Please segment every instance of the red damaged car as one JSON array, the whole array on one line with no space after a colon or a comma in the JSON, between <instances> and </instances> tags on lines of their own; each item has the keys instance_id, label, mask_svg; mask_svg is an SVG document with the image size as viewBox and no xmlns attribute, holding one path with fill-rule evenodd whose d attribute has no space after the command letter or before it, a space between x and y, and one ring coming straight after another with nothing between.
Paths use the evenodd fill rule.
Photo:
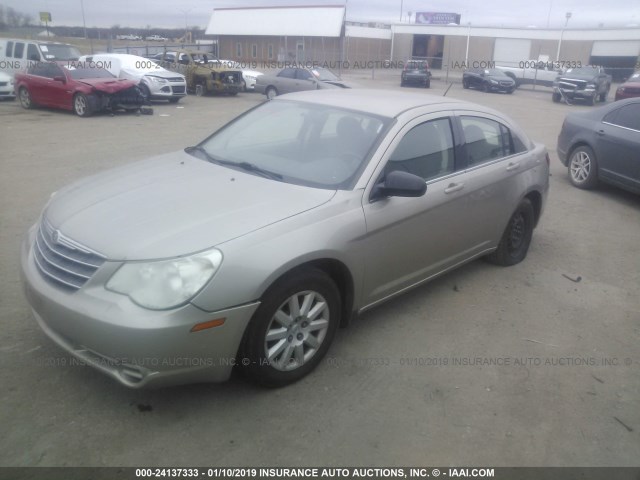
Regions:
<instances>
[{"instance_id":1,"label":"red damaged car","mask_svg":"<svg viewBox=\"0 0 640 480\"><path fill-rule=\"evenodd\" d=\"M639 97L640 95L640 71L635 71L632 75L626 82L619 86L616 92L615 97L615 101L628 98Z\"/></svg>"},{"instance_id":2,"label":"red damaged car","mask_svg":"<svg viewBox=\"0 0 640 480\"><path fill-rule=\"evenodd\" d=\"M29 109L37 105L75 111L78 116L85 117L97 112L123 109L140 111L146 101L135 82L117 78L105 69L89 62L36 62L29 66L27 71L15 74L15 90L23 108ZM143 111L144 114L152 111Z\"/></svg>"}]
</instances>

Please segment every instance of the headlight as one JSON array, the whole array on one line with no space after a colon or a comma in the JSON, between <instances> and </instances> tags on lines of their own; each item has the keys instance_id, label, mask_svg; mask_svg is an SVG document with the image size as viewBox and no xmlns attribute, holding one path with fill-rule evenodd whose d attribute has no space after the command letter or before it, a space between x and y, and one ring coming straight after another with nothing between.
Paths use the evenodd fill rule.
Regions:
<instances>
[{"instance_id":1,"label":"headlight","mask_svg":"<svg viewBox=\"0 0 640 480\"><path fill-rule=\"evenodd\" d=\"M491 79L490 78L490 83L493 84L498 84L498 81Z\"/></svg>"},{"instance_id":2,"label":"headlight","mask_svg":"<svg viewBox=\"0 0 640 480\"><path fill-rule=\"evenodd\" d=\"M129 296L132 301L145 308L156 310L170 309L181 305L187 302L196 295L213 276L221 264L222 254L219 250L215 249L186 257L182 257L169 260L150 262L132 262L123 264L107 282L106 288L111 291Z\"/></svg>"},{"instance_id":3,"label":"headlight","mask_svg":"<svg viewBox=\"0 0 640 480\"><path fill-rule=\"evenodd\" d=\"M596 87L597 86L593 83L587 83L586 88L589 89L595 89Z\"/></svg>"},{"instance_id":4,"label":"headlight","mask_svg":"<svg viewBox=\"0 0 640 480\"><path fill-rule=\"evenodd\" d=\"M157 83L162 84L168 83L166 79L159 77L152 76L148 76L148 78L152 81Z\"/></svg>"},{"instance_id":5,"label":"headlight","mask_svg":"<svg viewBox=\"0 0 640 480\"><path fill-rule=\"evenodd\" d=\"M618 93L624 93L625 88L623 87L619 87L617 90Z\"/></svg>"}]
</instances>

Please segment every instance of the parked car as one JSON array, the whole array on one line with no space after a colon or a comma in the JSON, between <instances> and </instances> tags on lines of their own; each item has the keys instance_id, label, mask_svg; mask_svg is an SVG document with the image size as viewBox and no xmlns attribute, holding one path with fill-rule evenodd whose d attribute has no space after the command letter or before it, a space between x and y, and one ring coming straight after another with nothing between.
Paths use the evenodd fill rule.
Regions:
<instances>
[{"instance_id":1,"label":"parked car","mask_svg":"<svg viewBox=\"0 0 640 480\"><path fill-rule=\"evenodd\" d=\"M12 100L15 99L14 82L14 75L10 74L0 71L0 100L8 99Z\"/></svg>"},{"instance_id":2,"label":"parked car","mask_svg":"<svg viewBox=\"0 0 640 480\"><path fill-rule=\"evenodd\" d=\"M132 34L125 34L123 35L118 35L115 37L119 40L129 40L138 41L142 40L142 37Z\"/></svg>"},{"instance_id":3,"label":"parked car","mask_svg":"<svg viewBox=\"0 0 640 480\"><path fill-rule=\"evenodd\" d=\"M585 189L593 188L601 181L640 194L640 97L615 102L588 112L571 113L567 115L558 138L557 150L559 159L568 169L569 179L574 186Z\"/></svg>"},{"instance_id":4,"label":"parked car","mask_svg":"<svg viewBox=\"0 0 640 480\"><path fill-rule=\"evenodd\" d=\"M488 92L504 92L511 94L516 88L516 82L499 69L493 69L476 68L464 70L462 81L463 88L476 88Z\"/></svg>"},{"instance_id":5,"label":"parked car","mask_svg":"<svg viewBox=\"0 0 640 480\"><path fill-rule=\"evenodd\" d=\"M321 67L313 68L288 68L283 69L276 75L265 74L258 77L255 86L256 91L266 95L268 99L273 99L275 96L287 93L319 89L338 88L351 88L351 85L343 81L329 70Z\"/></svg>"},{"instance_id":6,"label":"parked car","mask_svg":"<svg viewBox=\"0 0 640 480\"><path fill-rule=\"evenodd\" d=\"M187 50L164 52L160 65L170 71L182 74L186 77L188 90L200 95L209 93L235 95L245 87L240 70L219 65L210 62L210 57L206 52Z\"/></svg>"},{"instance_id":7,"label":"parked car","mask_svg":"<svg viewBox=\"0 0 640 480\"><path fill-rule=\"evenodd\" d=\"M431 73L429 69L428 61L424 60L409 60L404 65L401 75L401 86L412 85L416 85L428 88L430 87Z\"/></svg>"},{"instance_id":8,"label":"parked car","mask_svg":"<svg viewBox=\"0 0 640 480\"><path fill-rule=\"evenodd\" d=\"M548 155L544 146L531 141L508 117L485 107L447 98L405 92L337 89L294 93L261 104L227 124L196 146L131 164L79 181L55 193L23 243L21 261L24 289L39 325L50 338L71 354L129 387L226 380L235 364L261 385L278 386L297 381L316 367L326 353L340 323L403 292L483 255L499 265L513 265L524 259L545 204L549 181Z\"/></svg>"},{"instance_id":9,"label":"parked car","mask_svg":"<svg viewBox=\"0 0 640 480\"><path fill-rule=\"evenodd\" d=\"M554 62L538 60L530 60L521 62L519 66L500 66L496 65L495 68L502 71L516 82L516 88L521 85L530 84L552 87L555 80L563 71L559 68L555 68Z\"/></svg>"},{"instance_id":10,"label":"parked car","mask_svg":"<svg viewBox=\"0 0 640 480\"><path fill-rule=\"evenodd\" d=\"M605 103L611 86L611 75L606 74L602 67L592 66L584 66L586 67L568 69L565 73L559 76L554 83L552 97L553 102L560 102L563 98L566 102L577 100L585 101L590 105L594 105L598 100Z\"/></svg>"},{"instance_id":11,"label":"parked car","mask_svg":"<svg viewBox=\"0 0 640 480\"><path fill-rule=\"evenodd\" d=\"M12 75L17 72L26 70L32 63L36 62L61 61L75 61L81 56L80 52L75 46L58 42L31 40L7 38L0 38L0 70Z\"/></svg>"},{"instance_id":12,"label":"parked car","mask_svg":"<svg viewBox=\"0 0 640 480\"><path fill-rule=\"evenodd\" d=\"M103 66L116 77L135 81L146 98L152 100L167 100L171 103L176 103L187 94L186 89L186 80L184 75L169 71L160 66L153 60L134 55L124 54L95 54L81 57L80 61L88 62L92 64Z\"/></svg>"},{"instance_id":13,"label":"parked car","mask_svg":"<svg viewBox=\"0 0 640 480\"><path fill-rule=\"evenodd\" d=\"M168 38L167 38L157 35L146 36L145 40L150 41L168 41Z\"/></svg>"},{"instance_id":14,"label":"parked car","mask_svg":"<svg viewBox=\"0 0 640 480\"><path fill-rule=\"evenodd\" d=\"M258 77L265 73L254 70L243 68L243 65L238 62L227 60L214 59L209 61L220 68L229 68L238 69L242 71L242 76L244 83L244 91L255 91L255 85Z\"/></svg>"},{"instance_id":15,"label":"parked car","mask_svg":"<svg viewBox=\"0 0 640 480\"><path fill-rule=\"evenodd\" d=\"M28 109L38 106L50 107L74 111L78 116L86 117L103 110L139 110L145 104L145 99L134 81L119 79L114 76L105 69L86 66L79 62L38 62L30 66L25 73L16 73L15 78L15 88L22 107Z\"/></svg>"},{"instance_id":16,"label":"parked car","mask_svg":"<svg viewBox=\"0 0 640 480\"><path fill-rule=\"evenodd\" d=\"M615 96L615 101L623 99L628 98L640 97L640 71L638 71L633 73L629 79L617 88Z\"/></svg>"}]
</instances>

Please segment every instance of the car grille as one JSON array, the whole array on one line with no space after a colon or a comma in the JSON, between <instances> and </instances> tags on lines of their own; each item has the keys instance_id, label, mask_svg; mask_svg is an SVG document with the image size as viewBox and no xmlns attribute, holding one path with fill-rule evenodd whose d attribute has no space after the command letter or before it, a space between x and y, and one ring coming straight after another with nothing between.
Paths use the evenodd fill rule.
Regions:
<instances>
[{"instance_id":1,"label":"car grille","mask_svg":"<svg viewBox=\"0 0 640 480\"><path fill-rule=\"evenodd\" d=\"M8 82L0 82L0 86L1 86L3 87L8 85Z\"/></svg>"},{"instance_id":2,"label":"car grille","mask_svg":"<svg viewBox=\"0 0 640 480\"><path fill-rule=\"evenodd\" d=\"M243 81L242 80L241 72L232 72L227 71L220 73L220 77L219 77L222 82L228 84L239 84Z\"/></svg>"},{"instance_id":3,"label":"car grille","mask_svg":"<svg viewBox=\"0 0 640 480\"><path fill-rule=\"evenodd\" d=\"M47 220L43 218L38 230L33 250L36 264L43 277L55 284L69 289L76 290L82 287L105 261L105 257L82 245L66 237L52 226Z\"/></svg>"},{"instance_id":4,"label":"car grille","mask_svg":"<svg viewBox=\"0 0 640 480\"><path fill-rule=\"evenodd\" d=\"M170 82L183 82L185 81L184 78L180 77L171 77L166 79Z\"/></svg>"},{"instance_id":5,"label":"car grille","mask_svg":"<svg viewBox=\"0 0 640 480\"><path fill-rule=\"evenodd\" d=\"M183 86L172 86L172 92L175 94L181 94L185 93L185 87Z\"/></svg>"},{"instance_id":6,"label":"car grille","mask_svg":"<svg viewBox=\"0 0 640 480\"><path fill-rule=\"evenodd\" d=\"M512 83L508 81L500 81L500 86L507 87L513 86L512 85Z\"/></svg>"},{"instance_id":7,"label":"car grille","mask_svg":"<svg viewBox=\"0 0 640 480\"><path fill-rule=\"evenodd\" d=\"M575 80L561 80L559 83L559 87L563 89L574 90L581 90L585 89L587 81Z\"/></svg>"}]
</instances>

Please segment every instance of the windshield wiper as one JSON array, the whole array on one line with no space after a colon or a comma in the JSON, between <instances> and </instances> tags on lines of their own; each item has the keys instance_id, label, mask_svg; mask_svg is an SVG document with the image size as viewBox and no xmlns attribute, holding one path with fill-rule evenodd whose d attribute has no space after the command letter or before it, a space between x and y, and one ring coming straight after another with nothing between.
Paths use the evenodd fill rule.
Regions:
<instances>
[{"instance_id":1,"label":"windshield wiper","mask_svg":"<svg viewBox=\"0 0 640 480\"><path fill-rule=\"evenodd\" d=\"M240 168L246 171L258 174L271 179L280 180L284 179L282 175L262 168L249 162L236 162L217 158L209 154L202 146L197 145L185 148L185 152L190 154L195 151L195 152L202 153L206 158L210 162L222 165L236 168Z\"/></svg>"}]
</instances>

